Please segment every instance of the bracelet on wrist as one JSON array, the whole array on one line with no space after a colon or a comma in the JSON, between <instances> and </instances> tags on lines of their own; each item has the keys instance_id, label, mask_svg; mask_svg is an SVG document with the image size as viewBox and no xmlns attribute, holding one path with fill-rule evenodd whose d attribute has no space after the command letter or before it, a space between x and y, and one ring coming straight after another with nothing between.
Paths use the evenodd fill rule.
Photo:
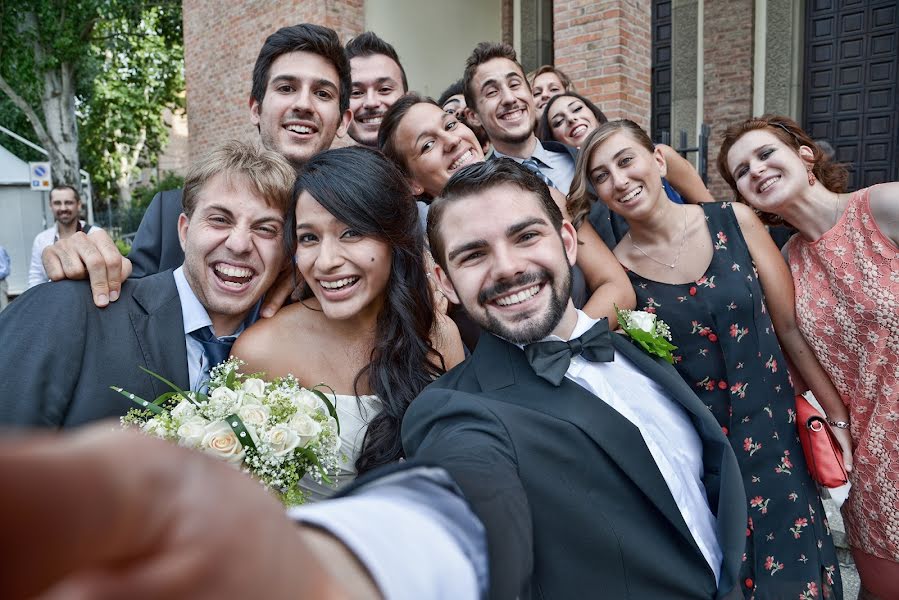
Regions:
<instances>
[{"instance_id":1,"label":"bracelet on wrist","mask_svg":"<svg viewBox=\"0 0 899 600\"><path fill-rule=\"evenodd\" d=\"M840 429L848 429L851 425L845 421L837 421L829 419L826 421L833 427Z\"/></svg>"}]
</instances>

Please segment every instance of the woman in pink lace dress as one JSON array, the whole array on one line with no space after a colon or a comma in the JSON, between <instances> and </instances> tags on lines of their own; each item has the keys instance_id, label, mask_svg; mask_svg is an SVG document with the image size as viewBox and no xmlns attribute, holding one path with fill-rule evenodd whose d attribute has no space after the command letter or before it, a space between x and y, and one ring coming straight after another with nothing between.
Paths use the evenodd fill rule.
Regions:
<instances>
[{"instance_id":1,"label":"woman in pink lace dress","mask_svg":"<svg viewBox=\"0 0 899 600\"><path fill-rule=\"evenodd\" d=\"M899 598L899 182L879 185L845 194L846 169L829 161L809 136L790 118L766 114L728 128L718 158L718 168L739 199L745 201L770 220L784 220L800 232L785 245L795 285L797 323L850 410L850 423L830 423L837 428L848 427L854 444L854 467L849 477L853 487L843 509L853 554L862 579L864 598Z\"/></svg>"}]
</instances>

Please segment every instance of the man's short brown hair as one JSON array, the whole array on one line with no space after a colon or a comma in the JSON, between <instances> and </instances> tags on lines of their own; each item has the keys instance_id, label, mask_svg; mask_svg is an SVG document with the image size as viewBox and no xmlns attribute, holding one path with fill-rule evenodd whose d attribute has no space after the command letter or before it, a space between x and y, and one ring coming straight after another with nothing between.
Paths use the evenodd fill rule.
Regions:
<instances>
[{"instance_id":1,"label":"man's short brown hair","mask_svg":"<svg viewBox=\"0 0 899 600\"><path fill-rule=\"evenodd\" d=\"M271 207L280 210L286 214L292 201L292 191L296 176L295 170L280 153L235 140L230 140L211 152L191 167L185 181L182 198L183 211L190 218L197 204L201 189L215 176L223 173L228 177L240 176Z\"/></svg>"}]
</instances>

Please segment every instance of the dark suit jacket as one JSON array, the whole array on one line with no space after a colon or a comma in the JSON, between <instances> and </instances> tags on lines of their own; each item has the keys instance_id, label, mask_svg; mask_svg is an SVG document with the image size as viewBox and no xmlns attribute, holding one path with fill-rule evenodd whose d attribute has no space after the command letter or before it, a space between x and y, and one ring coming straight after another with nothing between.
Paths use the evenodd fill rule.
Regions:
<instances>
[{"instance_id":1,"label":"dark suit jacket","mask_svg":"<svg viewBox=\"0 0 899 600\"><path fill-rule=\"evenodd\" d=\"M132 248L128 256L133 265L132 278L139 278L179 267L184 261L184 254L179 241L177 222L182 210L182 189L159 192L152 200L143 217L133 242Z\"/></svg>"},{"instance_id":2,"label":"dark suit jacket","mask_svg":"<svg viewBox=\"0 0 899 600\"><path fill-rule=\"evenodd\" d=\"M558 389L535 375L519 348L494 336L484 334L473 356L430 386L410 406L403 423L403 442L407 456L423 463L442 466L450 473L486 527L490 559L490 597L495 599L526 598L569 598L652 599L741 597L736 581L745 543L746 513L744 492L736 459L717 422L670 365L649 357L623 337L614 334L616 352L628 358L680 402L695 425L703 443L704 482L710 506L717 517L718 535L724 558L719 589L638 429L604 402L566 378Z\"/></svg>"},{"instance_id":3,"label":"dark suit jacket","mask_svg":"<svg viewBox=\"0 0 899 600\"><path fill-rule=\"evenodd\" d=\"M165 385L138 369L143 366L165 377L184 389L189 383L181 307L172 272L167 271L141 279L124 281L119 301L101 309L94 306L87 281L65 281L40 285L24 293L0 315L0 424L57 427L73 426L103 418L120 416L136 405L108 387L119 386L149 401L169 390Z\"/></svg>"}]
</instances>

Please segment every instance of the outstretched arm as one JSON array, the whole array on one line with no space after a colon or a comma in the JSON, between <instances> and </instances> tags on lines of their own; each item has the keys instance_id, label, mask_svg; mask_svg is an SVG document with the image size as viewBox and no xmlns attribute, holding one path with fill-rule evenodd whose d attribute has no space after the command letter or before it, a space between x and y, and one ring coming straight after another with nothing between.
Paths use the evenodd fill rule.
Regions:
<instances>
[{"instance_id":1,"label":"outstretched arm","mask_svg":"<svg viewBox=\"0 0 899 600\"><path fill-rule=\"evenodd\" d=\"M191 597L289 598L380 598L380 594L369 574L344 544L322 530L294 525L278 502L255 481L227 465L195 452L135 433L112 430L107 423L65 436L4 437L0 443L0 476L15 483L0 496L0 514L4 515L4 543L0 549L0 574L6 598L29 598L51 588L68 597L110 599L128 597L153 598Z\"/></svg>"},{"instance_id":2,"label":"outstretched arm","mask_svg":"<svg viewBox=\"0 0 899 600\"><path fill-rule=\"evenodd\" d=\"M767 305L775 331L782 347L831 420L849 422L849 412L828 376L818 361L798 327L795 315L795 299L792 278L788 267L764 226L749 207L741 204L734 204L733 208L757 269ZM847 471L852 470L852 444L848 429L833 428L834 432L843 450L844 461Z\"/></svg>"}]
</instances>

